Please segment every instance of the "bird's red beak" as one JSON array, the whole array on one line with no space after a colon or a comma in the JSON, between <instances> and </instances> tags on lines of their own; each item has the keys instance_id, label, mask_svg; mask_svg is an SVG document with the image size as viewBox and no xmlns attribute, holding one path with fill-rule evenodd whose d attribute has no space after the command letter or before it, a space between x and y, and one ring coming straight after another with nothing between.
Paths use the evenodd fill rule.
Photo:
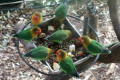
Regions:
<instances>
[{"instance_id":1,"label":"bird's red beak","mask_svg":"<svg viewBox=\"0 0 120 80\"><path fill-rule=\"evenodd\" d=\"M41 33L41 29L38 30L40 36Z\"/></svg>"},{"instance_id":2,"label":"bird's red beak","mask_svg":"<svg viewBox=\"0 0 120 80\"><path fill-rule=\"evenodd\" d=\"M33 18L36 22L39 18L39 15L37 14L36 13L33 17Z\"/></svg>"},{"instance_id":3,"label":"bird's red beak","mask_svg":"<svg viewBox=\"0 0 120 80\"><path fill-rule=\"evenodd\" d=\"M58 55L60 51L59 49L56 53Z\"/></svg>"},{"instance_id":4,"label":"bird's red beak","mask_svg":"<svg viewBox=\"0 0 120 80\"><path fill-rule=\"evenodd\" d=\"M78 41L82 41L82 37L81 36L78 40Z\"/></svg>"}]
</instances>

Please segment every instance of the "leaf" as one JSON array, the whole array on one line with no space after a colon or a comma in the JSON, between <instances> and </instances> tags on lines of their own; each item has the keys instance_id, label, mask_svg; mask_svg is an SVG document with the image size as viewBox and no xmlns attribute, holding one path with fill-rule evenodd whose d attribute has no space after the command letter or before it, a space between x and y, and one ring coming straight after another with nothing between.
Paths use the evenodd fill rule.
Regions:
<instances>
[{"instance_id":1,"label":"leaf","mask_svg":"<svg viewBox=\"0 0 120 80\"><path fill-rule=\"evenodd\" d=\"M15 65L16 64L12 63L12 66L15 70Z\"/></svg>"},{"instance_id":2,"label":"leaf","mask_svg":"<svg viewBox=\"0 0 120 80\"><path fill-rule=\"evenodd\" d=\"M73 9L71 12L74 14L77 14L77 12Z\"/></svg>"},{"instance_id":3,"label":"leaf","mask_svg":"<svg viewBox=\"0 0 120 80\"><path fill-rule=\"evenodd\" d=\"M4 14L2 10L1 13L2 16Z\"/></svg>"},{"instance_id":4,"label":"leaf","mask_svg":"<svg viewBox=\"0 0 120 80\"><path fill-rule=\"evenodd\" d=\"M2 16L0 16L0 21L2 18Z\"/></svg>"},{"instance_id":5,"label":"leaf","mask_svg":"<svg viewBox=\"0 0 120 80\"><path fill-rule=\"evenodd\" d=\"M3 51L5 49L1 48L0 47L0 51Z\"/></svg>"},{"instance_id":6,"label":"leaf","mask_svg":"<svg viewBox=\"0 0 120 80\"><path fill-rule=\"evenodd\" d=\"M10 18L10 12L8 10L7 15L7 17Z\"/></svg>"},{"instance_id":7,"label":"leaf","mask_svg":"<svg viewBox=\"0 0 120 80\"><path fill-rule=\"evenodd\" d=\"M11 27L10 24L7 24L6 27L10 28Z\"/></svg>"},{"instance_id":8,"label":"leaf","mask_svg":"<svg viewBox=\"0 0 120 80\"><path fill-rule=\"evenodd\" d=\"M84 80L89 80L89 79L91 76L91 74L90 74L86 76Z\"/></svg>"},{"instance_id":9,"label":"leaf","mask_svg":"<svg viewBox=\"0 0 120 80\"><path fill-rule=\"evenodd\" d=\"M3 46L6 46L8 41L9 40L5 39L3 41Z\"/></svg>"},{"instance_id":10,"label":"leaf","mask_svg":"<svg viewBox=\"0 0 120 80\"><path fill-rule=\"evenodd\" d=\"M114 72L116 64L114 63L112 63L109 68L109 69L106 73L106 75L109 75Z\"/></svg>"},{"instance_id":11,"label":"leaf","mask_svg":"<svg viewBox=\"0 0 120 80\"><path fill-rule=\"evenodd\" d=\"M3 17L3 18L6 22L7 18L4 16Z\"/></svg>"}]
</instances>

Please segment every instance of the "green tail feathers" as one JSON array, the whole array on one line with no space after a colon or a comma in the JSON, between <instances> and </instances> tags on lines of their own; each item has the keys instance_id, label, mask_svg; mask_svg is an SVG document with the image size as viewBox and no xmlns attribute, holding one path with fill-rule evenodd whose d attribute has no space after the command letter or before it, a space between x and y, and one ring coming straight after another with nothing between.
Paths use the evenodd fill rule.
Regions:
<instances>
[{"instance_id":1,"label":"green tail feathers","mask_svg":"<svg viewBox=\"0 0 120 80\"><path fill-rule=\"evenodd\" d=\"M80 77L79 73L75 70L73 74L75 77L80 78Z\"/></svg>"},{"instance_id":2,"label":"green tail feathers","mask_svg":"<svg viewBox=\"0 0 120 80\"><path fill-rule=\"evenodd\" d=\"M33 52L29 52L23 55L25 57L31 57L32 56L31 53Z\"/></svg>"},{"instance_id":3,"label":"green tail feathers","mask_svg":"<svg viewBox=\"0 0 120 80\"><path fill-rule=\"evenodd\" d=\"M18 37L18 34L15 34L11 37Z\"/></svg>"},{"instance_id":4,"label":"green tail feathers","mask_svg":"<svg viewBox=\"0 0 120 80\"><path fill-rule=\"evenodd\" d=\"M110 54L111 52L109 49L105 48L103 52L103 53L107 53Z\"/></svg>"}]
</instances>

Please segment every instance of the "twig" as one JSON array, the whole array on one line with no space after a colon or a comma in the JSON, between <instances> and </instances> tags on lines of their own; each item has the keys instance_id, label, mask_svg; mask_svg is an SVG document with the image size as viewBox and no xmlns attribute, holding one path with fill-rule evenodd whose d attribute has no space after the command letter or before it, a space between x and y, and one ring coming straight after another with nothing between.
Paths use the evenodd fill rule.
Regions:
<instances>
[{"instance_id":1,"label":"twig","mask_svg":"<svg viewBox=\"0 0 120 80\"><path fill-rule=\"evenodd\" d=\"M14 4L23 3L23 1L15 1L17 2L12 2L4 3L0 3L0 6L5 5Z\"/></svg>"}]
</instances>

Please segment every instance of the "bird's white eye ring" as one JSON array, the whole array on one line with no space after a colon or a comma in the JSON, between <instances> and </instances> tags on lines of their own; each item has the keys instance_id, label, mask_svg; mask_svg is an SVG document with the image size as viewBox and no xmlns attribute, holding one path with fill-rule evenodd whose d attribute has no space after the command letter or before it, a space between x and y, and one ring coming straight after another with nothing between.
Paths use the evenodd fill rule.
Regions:
<instances>
[{"instance_id":1,"label":"bird's white eye ring","mask_svg":"<svg viewBox=\"0 0 120 80\"><path fill-rule=\"evenodd\" d=\"M81 40L84 41L84 39Z\"/></svg>"},{"instance_id":2,"label":"bird's white eye ring","mask_svg":"<svg viewBox=\"0 0 120 80\"><path fill-rule=\"evenodd\" d=\"M58 54L61 55L61 53Z\"/></svg>"},{"instance_id":3,"label":"bird's white eye ring","mask_svg":"<svg viewBox=\"0 0 120 80\"><path fill-rule=\"evenodd\" d=\"M39 32L37 31L36 31L37 33Z\"/></svg>"}]
</instances>

